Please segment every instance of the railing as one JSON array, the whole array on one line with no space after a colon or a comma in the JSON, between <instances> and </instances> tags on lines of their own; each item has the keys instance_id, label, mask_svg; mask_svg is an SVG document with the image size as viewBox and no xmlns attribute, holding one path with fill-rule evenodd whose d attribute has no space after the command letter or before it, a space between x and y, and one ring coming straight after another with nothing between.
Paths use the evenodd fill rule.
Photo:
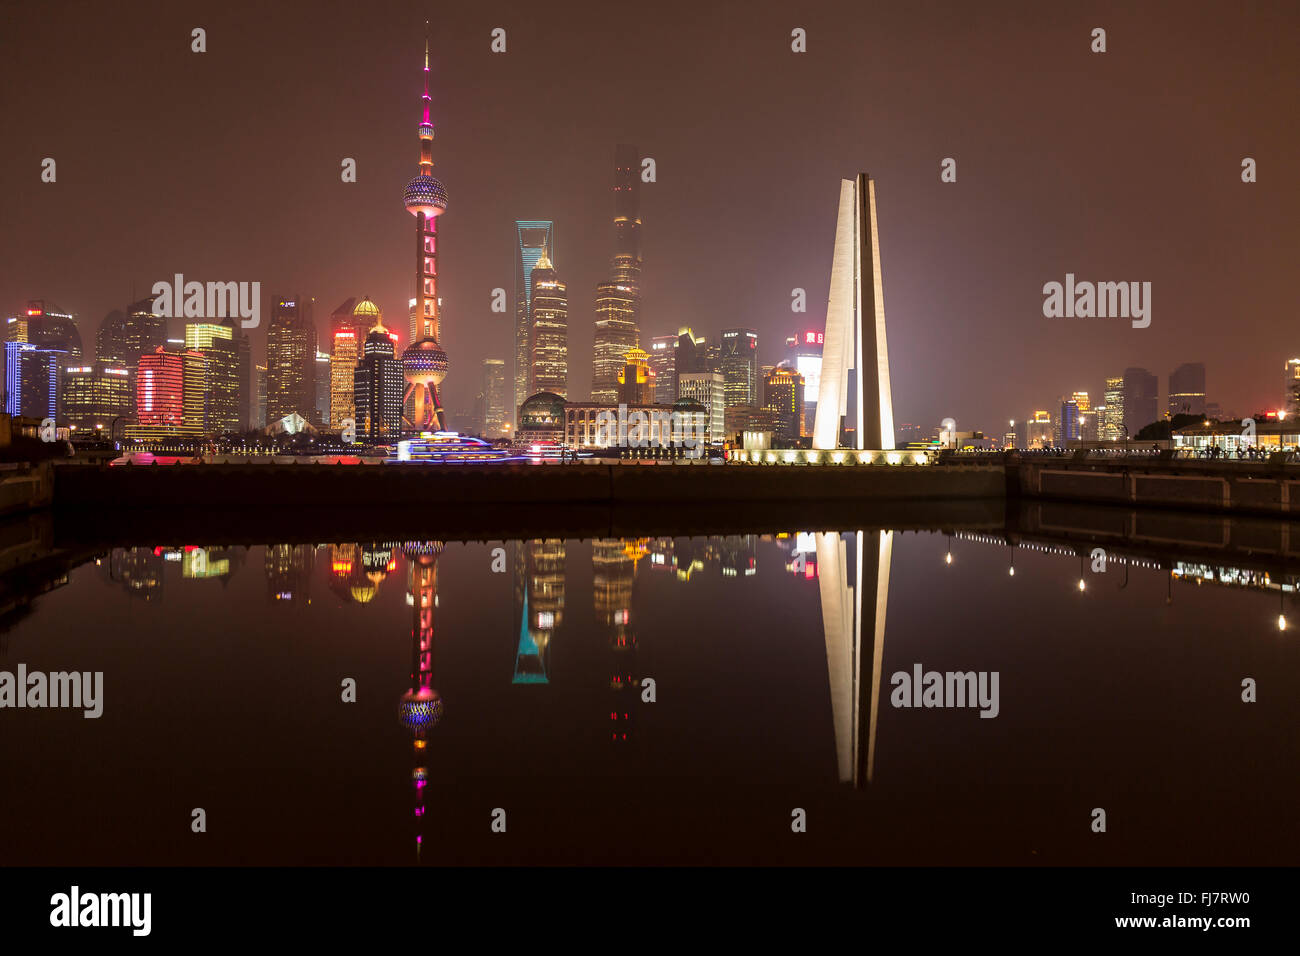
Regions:
<instances>
[{"instance_id":1,"label":"railing","mask_svg":"<svg viewBox=\"0 0 1300 956\"><path fill-rule=\"evenodd\" d=\"M767 449L763 450L732 450L730 459L738 463L772 465L841 465L848 466L867 465L922 466L933 464L935 460L931 452L924 450L903 449L877 450L838 449L832 450L793 449Z\"/></svg>"}]
</instances>

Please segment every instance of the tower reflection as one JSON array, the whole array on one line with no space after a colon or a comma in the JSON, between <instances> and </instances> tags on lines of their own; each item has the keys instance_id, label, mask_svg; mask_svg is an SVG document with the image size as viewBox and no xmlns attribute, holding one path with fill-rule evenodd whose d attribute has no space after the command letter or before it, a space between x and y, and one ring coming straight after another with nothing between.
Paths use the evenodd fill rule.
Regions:
<instances>
[{"instance_id":1,"label":"tower reflection","mask_svg":"<svg viewBox=\"0 0 1300 956\"><path fill-rule=\"evenodd\" d=\"M860 787L873 778L893 531L859 532L845 534L819 532L815 538L839 780ZM863 647L864 629L870 639L870 646ZM863 727L865 697L867 726Z\"/></svg>"},{"instance_id":2,"label":"tower reflection","mask_svg":"<svg viewBox=\"0 0 1300 956\"><path fill-rule=\"evenodd\" d=\"M439 541L405 542L403 549L408 561L409 591L412 608L412 665L409 688L402 696L399 706L399 719L413 734L414 769L411 776L414 795L414 816L416 820L416 857L419 862L423 845L426 792L429 784L428 759L428 735L439 723L443 715L443 702L439 693L433 686L435 665L434 612L437 601L437 559L445 546Z\"/></svg>"}]
</instances>

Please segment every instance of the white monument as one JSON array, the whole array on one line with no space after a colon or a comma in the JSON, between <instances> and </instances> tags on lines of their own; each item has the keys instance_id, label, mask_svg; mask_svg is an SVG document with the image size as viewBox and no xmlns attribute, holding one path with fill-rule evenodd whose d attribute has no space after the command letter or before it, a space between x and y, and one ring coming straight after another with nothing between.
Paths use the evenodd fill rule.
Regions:
<instances>
[{"instance_id":1,"label":"white monument","mask_svg":"<svg viewBox=\"0 0 1300 956\"><path fill-rule=\"evenodd\" d=\"M854 445L857 449L894 449L895 443L873 179L861 172L855 180L842 180L817 405L811 448L825 451L839 447L841 418L852 412L856 425ZM856 369L854 395L849 394L848 370Z\"/></svg>"}]
</instances>

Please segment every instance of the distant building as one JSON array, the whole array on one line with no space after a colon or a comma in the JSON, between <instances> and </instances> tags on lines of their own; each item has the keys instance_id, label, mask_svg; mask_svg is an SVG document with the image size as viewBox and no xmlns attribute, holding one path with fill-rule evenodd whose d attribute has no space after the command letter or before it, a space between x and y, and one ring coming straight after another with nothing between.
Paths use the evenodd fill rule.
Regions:
<instances>
[{"instance_id":1,"label":"distant building","mask_svg":"<svg viewBox=\"0 0 1300 956\"><path fill-rule=\"evenodd\" d=\"M901 447L905 447L910 443L927 443L928 439L923 428L918 425L910 423L903 423L896 426L897 437Z\"/></svg>"},{"instance_id":2,"label":"distant building","mask_svg":"<svg viewBox=\"0 0 1300 956\"><path fill-rule=\"evenodd\" d=\"M804 378L804 407L801 434L810 434L815 417L819 390L825 334L822 330L806 329L787 339L788 361Z\"/></svg>"},{"instance_id":3,"label":"distant building","mask_svg":"<svg viewBox=\"0 0 1300 956\"><path fill-rule=\"evenodd\" d=\"M803 436L803 429L806 383L803 374L788 366L776 366L767 377L764 384L764 407L775 415L775 437L784 442L790 442Z\"/></svg>"},{"instance_id":4,"label":"distant building","mask_svg":"<svg viewBox=\"0 0 1300 956\"><path fill-rule=\"evenodd\" d=\"M317 350L313 376L315 391L315 401L311 423L318 426L329 426L330 418L332 399L331 353Z\"/></svg>"},{"instance_id":5,"label":"distant building","mask_svg":"<svg viewBox=\"0 0 1300 956\"><path fill-rule=\"evenodd\" d=\"M329 407L328 424L331 429L341 431L344 427L344 421L351 418L355 421L355 373L365 339L371 328L382 321L382 310L366 295L358 305L351 297L340 305L331 316L331 350L329 358Z\"/></svg>"},{"instance_id":6,"label":"distant building","mask_svg":"<svg viewBox=\"0 0 1300 956\"><path fill-rule=\"evenodd\" d=\"M1054 444L1058 447L1063 447L1068 441L1078 441L1080 437L1080 409L1075 399L1071 398L1061 400L1059 415L1057 419L1054 434Z\"/></svg>"},{"instance_id":7,"label":"distant building","mask_svg":"<svg viewBox=\"0 0 1300 956\"><path fill-rule=\"evenodd\" d=\"M678 386L679 400L685 399L697 402L704 406L709 427L709 439L711 443L720 444L725 440L725 378L720 372L705 371L707 372L678 372Z\"/></svg>"},{"instance_id":8,"label":"distant building","mask_svg":"<svg viewBox=\"0 0 1300 956\"><path fill-rule=\"evenodd\" d=\"M650 340L649 361L650 367L655 377L655 402L659 404L670 404L676 400L676 348L678 336L674 335L655 336Z\"/></svg>"},{"instance_id":9,"label":"distant building","mask_svg":"<svg viewBox=\"0 0 1300 956\"><path fill-rule=\"evenodd\" d=\"M1206 372L1204 363L1185 363L1169 374L1167 406L1169 415L1188 414L1204 417L1206 405L1206 391L1205 386Z\"/></svg>"},{"instance_id":10,"label":"distant building","mask_svg":"<svg viewBox=\"0 0 1300 956\"><path fill-rule=\"evenodd\" d=\"M646 352L638 348L633 348L626 354L624 367L619 374L618 402L630 405L650 405L654 403L655 393L655 382Z\"/></svg>"},{"instance_id":11,"label":"distant building","mask_svg":"<svg viewBox=\"0 0 1300 956\"><path fill-rule=\"evenodd\" d=\"M1124 424L1130 437L1134 436L1144 427L1160 420L1158 410L1158 378L1144 368L1129 368L1124 371L1123 380L1123 390Z\"/></svg>"},{"instance_id":12,"label":"distant building","mask_svg":"<svg viewBox=\"0 0 1300 956\"><path fill-rule=\"evenodd\" d=\"M378 322L367 334L354 375L354 394L357 435L376 441L395 441L400 437L402 429L402 411L405 381L402 363L395 355L396 335Z\"/></svg>"},{"instance_id":13,"label":"distant building","mask_svg":"<svg viewBox=\"0 0 1300 956\"><path fill-rule=\"evenodd\" d=\"M1104 398L1105 402L1105 410L1100 426L1100 439L1106 441L1120 441L1124 436L1124 381L1122 376L1108 376L1105 380Z\"/></svg>"},{"instance_id":14,"label":"distant building","mask_svg":"<svg viewBox=\"0 0 1300 956\"><path fill-rule=\"evenodd\" d=\"M1054 431L1054 418L1048 410L1035 410L1026 422L1026 449L1053 447L1055 438Z\"/></svg>"},{"instance_id":15,"label":"distant building","mask_svg":"<svg viewBox=\"0 0 1300 956\"><path fill-rule=\"evenodd\" d=\"M719 369L724 377L725 403L727 407L756 405L760 399L758 373L758 334L754 329L732 328L722 330Z\"/></svg>"},{"instance_id":16,"label":"distant building","mask_svg":"<svg viewBox=\"0 0 1300 956\"><path fill-rule=\"evenodd\" d=\"M124 425L131 421L134 403L129 389L130 377L128 369L123 365L97 360L90 364L66 367L63 373L64 416L70 425L74 425L79 433L99 433L106 437L112 437L114 422Z\"/></svg>"},{"instance_id":17,"label":"distant building","mask_svg":"<svg viewBox=\"0 0 1300 956\"><path fill-rule=\"evenodd\" d=\"M640 160L636 146L620 143L615 149L614 194L614 251L611 260L609 278L597 286L595 310L596 314L591 398L595 402L610 402L616 398L618 387L617 376L628 350L639 346L640 297L642 261L640 237L641 223L639 212Z\"/></svg>"},{"instance_id":18,"label":"distant building","mask_svg":"<svg viewBox=\"0 0 1300 956\"><path fill-rule=\"evenodd\" d=\"M1300 357L1286 360L1285 369L1283 400L1281 407L1287 410L1289 416L1300 416Z\"/></svg>"},{"instance_id":19,"label":"distant building","mask_svg":"<svg viewBox=\"0 0 1300 956\"><path fill-rule=\"evenodd\" d=\"M529 393L549 391L562 396L567 396L567 315L568 305L566 284L560 280L545 246L531 277L530 376Z\"/></svg>"},{"instance_id":20,"label":"distant building","mask_svg":"<svg viewBox=\"0 0 1300 956\"><path fill-rule=\"evenodd\" d=\"M249 414L250 418L250 428L260 430L267 428L268 384L268 370L265 364L255 364L253 369L254 387L251 393L251 398Z\"/></svg>"},{"instance_id":21,"label":"distant building","mask_svg":"<svg viewBox=\"0 0 1300 956\"><path fill-rule=\"evenodd\" d=\"M515 419L520 405L532 393L529 388L532 368L532 274L542 256L543 251L549 249L554 253L554 222L547 220L516 221L516 247L514 259L516 320L515 325L515 352L513 397L510 403L511 420Z\"/></svg>"},{"instance_id":22,"label":"distant building","mask_svg":"<svg viewBox=\"0 0 1300 956\"><path fill-rule=\"evenodd\" d=\"M754 405L726 406L724 416L724 430L726 438L734 441L746 432L765 433L775 433L778 429L778 416L771 409Z\"/></svg>"},{"instance_id":23,"label":"distant building","mask_svg":"<svg viewBox=\"0 0 1300 956\"><path fill-rule=\"evenodd\" d=\"M207 364L203 355L193 351L160 349L141 357L137 367L136 424L126 427L127 438L150 440L184 437L201 437L205 431L205 394L207 387Z\"/></svg>"},{"instance_id":24,"label":"distant building","mask_svg":"<svg viewBox=\"0 0 1300 956\"><path fill-rule=\"evenodd\" d=\"M27 326L27 340L41 349L65 353L69 358L80 359L83 354L81 336L76 324L77 317L75 313L65 312L46 300L37 299L28 301L26 310Z\"/></svg>"},{"instance_id":25,"label":"distant building","mask_svg":"<svg viewBox=\"0 0 1300 956\"><path fill-rule=\"evenodd\" d=\"M508 414L506 392L506 372L504 359L490 359L483 360L482 373L482 385L484 428L484 435L489 438L499 438L507 433L510 422Z\"/></svg>"},{"instance_id":26,"label":"distant building","mask_svg":"<svg viewBox=\"0 0 1300 956\"><path fill-rule=\"evenodd\" d=\"M317 334L311 315L311 303L293 298L276 297L267 333L267 375L268 381L267 420L272 423L295 412L308 420L314 417L316 405L315 372L317 351Z\"/></svg>"}]
</instances>

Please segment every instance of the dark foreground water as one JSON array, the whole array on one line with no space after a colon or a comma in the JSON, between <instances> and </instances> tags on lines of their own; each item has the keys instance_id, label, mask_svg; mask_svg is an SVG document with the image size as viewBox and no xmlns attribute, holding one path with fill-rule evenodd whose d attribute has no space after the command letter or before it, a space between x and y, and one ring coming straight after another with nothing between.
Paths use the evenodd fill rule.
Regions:
<instances>
[{"instance_id":1,"label":"dark foreground water","mask_svg":"<svg viewBox=\"0 0 1300 956\"><path fill-rule=\"evenodd\" d=\"M1047 539L1014 549L993 535L868 533L461 543L410 542L109 550L81 565L7 624L0 670L103 671L102 717L85 720L80 710L0 709L3 806L0 864L817 863L870 864L1294 864L1300 856L1300 816L1296 812L1300 695L1300 608L1291 611L1290 581L1250 568L1136 561L1111 553L1106 570ZM894 707L894 675L983 672L984 707ZM203 808L207 832L192 831L193 810ZM1242 701L1245 679L1256 681L1256 703Z\"/></svg>"}]
</instances>

